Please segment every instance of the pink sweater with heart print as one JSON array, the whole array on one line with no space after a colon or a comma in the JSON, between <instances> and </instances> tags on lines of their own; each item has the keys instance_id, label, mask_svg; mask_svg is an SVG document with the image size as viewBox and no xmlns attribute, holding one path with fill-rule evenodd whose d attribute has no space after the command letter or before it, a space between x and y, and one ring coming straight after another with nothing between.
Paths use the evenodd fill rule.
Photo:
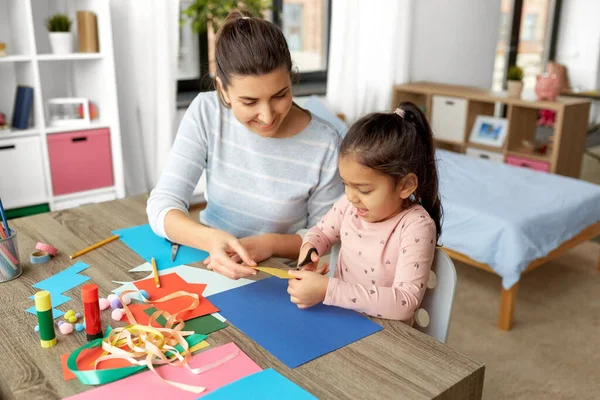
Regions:
<instances>
[{"instance_id":1,"label":"pink sweater with heart print","mask_svg":"<svg viewBox=\"0 0 600 400\"><path fill-rule=\"evenodd\" d=\"M348 200L346 196L342 196L316 226L310 229L305 236L304 243L310 242L322 256L333 244L341 240L341 248L334 274L329 281L324 304L337 306L363 312L373 316L402 321L412 324L414 314L423 298L436 247L436 226L425 209L419 205L413 205L386 221L374 223L366 222L356 214L356 209Z\"/></svg>"}]
</instances>

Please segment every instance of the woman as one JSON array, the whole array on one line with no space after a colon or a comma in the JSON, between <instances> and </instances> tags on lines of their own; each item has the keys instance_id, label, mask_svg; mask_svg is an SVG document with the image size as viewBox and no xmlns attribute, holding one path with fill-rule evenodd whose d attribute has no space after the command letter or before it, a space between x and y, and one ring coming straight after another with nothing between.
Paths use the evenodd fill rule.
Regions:
<instances>
[{"instance_id":1,"label":"woman","mask_svg":"<svg viewBox=\"0 0 600 400\"><path fill-rule=\"evenodd\" d=\"M227 19L217 34L215 58L217 66L216 92L200 93L186 111L158 184L151 194L147 206L149 221L154 232L177 243L206 250L211 254L205 262L208 268L234 279L254 275L257 271L249 267L270 257L297 259L305 228L314 225L344 191L337 169L339 134L327 123L292 102L292 65L290 53L283 34L273 23L235 11ZM207 174L207 208L200 213L200 223L191 219L187 210L194 189L204 170Z\"/></svg>"}]
</instances>

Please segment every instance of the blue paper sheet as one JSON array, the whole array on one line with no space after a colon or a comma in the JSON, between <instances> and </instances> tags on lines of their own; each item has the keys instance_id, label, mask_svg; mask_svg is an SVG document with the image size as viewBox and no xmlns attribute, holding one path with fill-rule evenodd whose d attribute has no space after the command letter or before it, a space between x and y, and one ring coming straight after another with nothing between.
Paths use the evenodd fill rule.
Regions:
<instances>
[{"instance_id":1,"label":"blue paper sheet","mask_svg":"<svg viewBox=\"0 0 600 400\"><path fill-rule=\"evenodd\" d=\"M158 270L162 270L203 260L208 257L208 253L204 251L180 245L178 253L174 261L171 261L171 244L165 239L157 235L153 232L148 224L113 231L113 234L121 234L120 239L129 247L141 257L149 263L154 256Z\"/></svg>"},{"instance_id":2,"label":"blue paper sheet","mask_svg":"<svg viewBox=\"0 0 600 400\"><path fill-rule=\"evenodd\" d=\"M50 277L33 285L34 288L41 290L46 290L50 292L53 309L53 315L55 319L65 314L64 312L53 308L63 304L72 299L71 298L62 294L63 293L85 282L91 278L78 273L90 267L89 265L82 262L77 262L77 263ZM25 311L35 315L37 315L36 310L34 306ZM28 298L34 300L34 294Z\"/></svg>"},{"instance_id":3,"label":"blue paper sheet","mask_svg":"<svg viewBox=\"0 0 600 400\"><path fill-rule=\"evenodd\" d=\"M249 375L220 388L201 397L202 400L234 399L261 400L312 400L317 398L274 370L270 368L265 370Z\"/></svg>"},{"instance_id":4,"label":"blue paper sheet","mask_svg":"<svg viewBox=\"0 0 600 400\"><path fill-rule=\"evenodd\" d=\"M233 325L239 329L290 368L294 368L309 361L342 347L383 329L380 325L351 310L321 304L307 309L299 309L295 304L291 303L287 292L288 280L276 278L267 278L255 283L209 296L208 299L219 309L221 314Z\"/></svg>"}]
</instances>

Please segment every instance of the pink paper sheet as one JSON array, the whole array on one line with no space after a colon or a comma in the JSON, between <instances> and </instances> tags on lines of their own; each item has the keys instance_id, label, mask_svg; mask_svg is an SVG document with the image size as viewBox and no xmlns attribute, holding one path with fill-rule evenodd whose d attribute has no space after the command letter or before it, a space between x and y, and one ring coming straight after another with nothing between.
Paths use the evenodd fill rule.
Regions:
<instances>
[{"instance_id":1,"label":"pink paper sheet","mask_svg":"<svg viewBox=\"0 0 600 400\"><path fill-rule=\"evenodd\" d=\"M190 366L196 368L218 361L238 350L239 354L233 359L208 371L195 375L185 368L173 367L168 365L157 368L157 372L165 379L188 384L202 386L206 388L204 392L197 394L179 389L159 379L152 371L148 370L109 384L69 397L69 399L86 400L106 400L110 398L117 398L127 395L133 395L141 399L159 398L168 399L188 399L193 400L243 377L262 370L259 366L255 363L243 352L232 342L194 355L191 359Z\"/></svg>"}]
</instances>

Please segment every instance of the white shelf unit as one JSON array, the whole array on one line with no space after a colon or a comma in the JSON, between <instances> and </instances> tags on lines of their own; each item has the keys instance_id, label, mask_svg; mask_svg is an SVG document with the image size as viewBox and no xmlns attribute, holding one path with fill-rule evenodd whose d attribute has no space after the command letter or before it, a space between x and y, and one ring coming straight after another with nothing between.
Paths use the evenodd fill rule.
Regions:
<instances>
[{"instance_id":1,"label":"white shelf unit","mask_svg":"<svg viewBox=\"0 0 600 400\"><path fill-rule=\"evenodd\" d=\"M0 192L5 208L12 209L47 203L52 211L125 197L121 143L118 109L110 8L110 0L0 0L0 42L6 42L8 57L0 57L0 111L5 113L10 126L12 116L16 89L19 84L33 87L33 104L29 126L24 130L0 130ZM49 141L69 132L77 132L94 134L100 130L109 132L110 164L112 171L112 183L101 187L64 192L56 190L49 151ZM47 104L49 99L67 97L87 98L98 107L98 118L85 125L55 126L50 125ZM73 22L71 30L74 37L74 54L53 54L45 24L46 18L58 12L69 15ZM99 46L99 53L78 53L76 12L80 10L92 11L96 14ZM76 158L75 152L65 152L59 158ZM37 160L36 165L22 161L32 157ZM89 169L91 183L98 170ZM68 162L63 162L60 167L68 171L70 166ZM75 168L81 170L81 156Z\"/></svg>"}]
</instances>

